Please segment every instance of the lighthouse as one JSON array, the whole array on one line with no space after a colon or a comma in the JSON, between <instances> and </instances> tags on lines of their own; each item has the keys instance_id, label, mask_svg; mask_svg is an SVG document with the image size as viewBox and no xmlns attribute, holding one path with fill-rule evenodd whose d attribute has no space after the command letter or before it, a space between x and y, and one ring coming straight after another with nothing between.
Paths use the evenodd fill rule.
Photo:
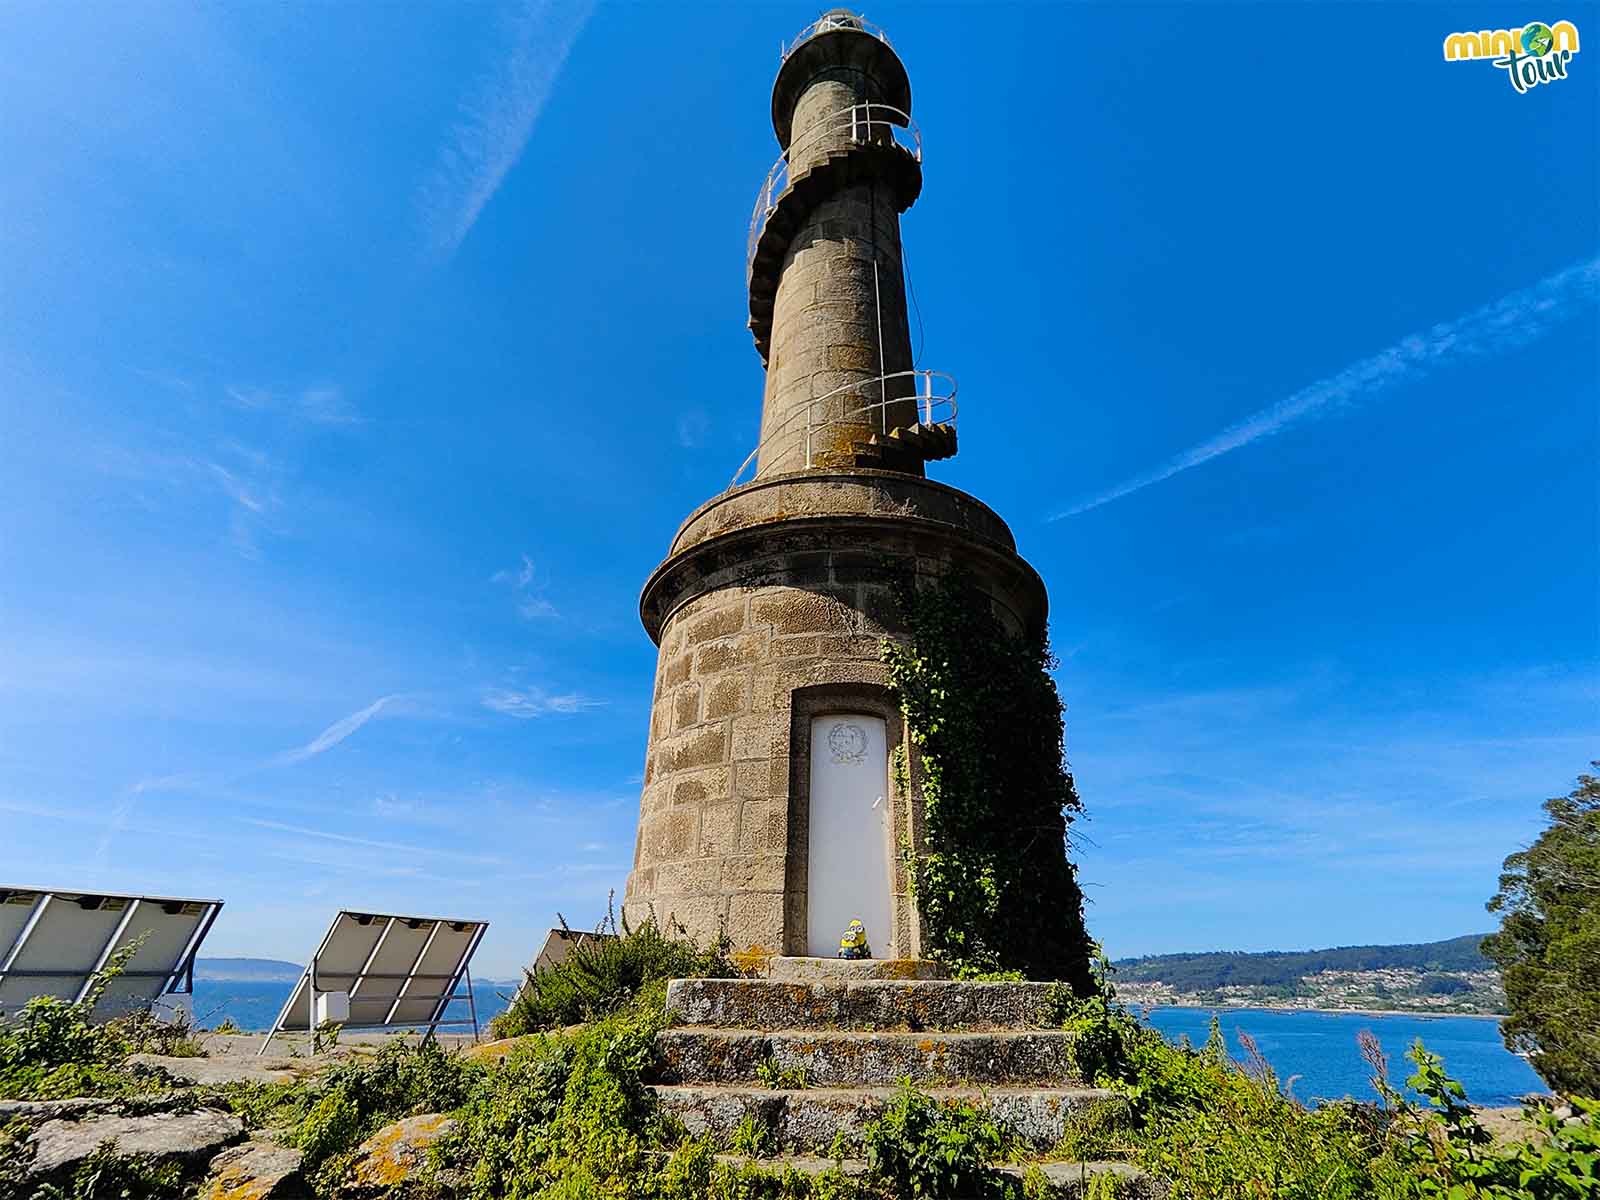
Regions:
<instances>
[{"instance_id":1,"label":"lighthouse","mask_svg":"<svg viewBox=\"0 0 1600 1200\"><path fill-rule=\"evenodd\" d=\"M834 956L847 924L860 920L872 958L920 958L924 934L907 864L923 847L918 751L888 684L882 642L906 637L895 582L960 576L1007 631L1042 637L1048 605L1043 582L1019 555L1007 524L979 499L928 477L928 467L957 453L958 394L953 365L934 370L913 360L900 220L922 193L925 160L907 70L884 32L847 10L828 11L783 48L770 103L779 157L759 186L747 239L748 330L766 373L755 445L727 486L687 516L641 592L641 619L659 649L635 853L623 910L636 923L651 914L704 940L726 931L736 948L789 956Z\"/></svg>"}]
</instances>

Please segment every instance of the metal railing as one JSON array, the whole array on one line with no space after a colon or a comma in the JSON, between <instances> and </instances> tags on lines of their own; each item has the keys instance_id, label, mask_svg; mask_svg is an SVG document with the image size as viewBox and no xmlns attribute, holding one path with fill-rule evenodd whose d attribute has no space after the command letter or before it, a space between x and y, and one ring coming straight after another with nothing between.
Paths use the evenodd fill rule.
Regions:
<instances>
[{"instance_id":1,"label":"metal railing","mask_svg":"<svg viewBox=\"0 0 1600 1200\"><path fill-rule=\"evenodd\" d=\"M877 432L887 435L890 431L889 410L892 406L915 404L919 425L955 424L957 416L957 385L954 377L945 372L923 369L912 369L848 383L810 401L802 408L797 408L759 442L734 473L728 486L729 490L740 485L741 478L758 459L762 450L790 431L790 427L803 415L806 419L803 443L803 467L814 468L817 433L831 426L862 425L862 414L876 414ZM869 388L876 388L878 397L834 419L816 419L817 406L843 395ZM912 392L901 395L887 395L890 382L899 379L912 380ZM779 463L771 463L748 480L753 482L776 468Z\"/></svg>"},{"instance_id":2,"label":"metal railing","mask_svg":"<svg viewBox=\"0 0 1600 1200\"><path fill-rule=\"evenodd\" d=\"M882 103L863 101L838 111L821 120L781 155L768 173L758 194L750 222L747 243L747 279L750 273L761 234L779 199L788 186L790 166L795 157L829 135L846 134L852 144L898 145L920 163L922 159L922 142L919 128L906 112Z\"/></svg>"},{"instance_id":3,"label":"metal railing","mask_svg":"<svg viewBox=\"0 0 1600 1200\"><path fill-rule=\"evenodd\" d=\"M812 38L826 32L843 29L866 33L887 45L892 44L882 28L853 13L837 9L826 13L800 31L792 41L780 43L780 63L785 60L801 45Z\"/></svg>"}]
</instances>

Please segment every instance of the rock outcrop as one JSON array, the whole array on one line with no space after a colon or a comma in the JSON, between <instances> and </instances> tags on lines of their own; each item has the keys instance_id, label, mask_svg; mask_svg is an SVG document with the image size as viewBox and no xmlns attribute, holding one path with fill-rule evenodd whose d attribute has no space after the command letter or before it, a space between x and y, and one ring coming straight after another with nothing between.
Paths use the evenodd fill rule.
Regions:
<instances>
[{"instance_id":1,"label":"rock outcrop","mask_svg":"<svg viewBox=\"0 0 1600 1200\"><path fill-rule=\"evenodd\" d=\"M201 1200L299 1200L308 1195L301 1170L303 1156L300 1150L268 1142L252 1141L222 1152L210 1163L210 1173L201 1190Z\"/></svg>"},{"instance_id":2,"label":"rock outcrop","mask_svg":"<svg viewBox=\"0 0 1600 1200\"><path fill-rule=\"evenodd\" d=\"M457 1127L458 1121L443 1114L426 1114L407 1118L381 1129L358 1148L356 1159L341 1185L341 1194L350 1197L376 1196L417 1177L425 1169L429 1149Z\"/></svg>"},{"instance_id":3,"label":"rock outcrop","mask_svg":"<svg viewBox=\"0 0 1600 1200\"><path fill-rule=\"evenodd\" d=\"M197 1166L210 1160L221 1150L241 1140L244 1130L241 1120L229 1114L207 1110L183 1113L175 1112L133 1116L100 1115L80 1120L53 1119L40 1126L31 1138L33 1153L28 1169L30 1182L67 1178L104 1143L112 1142L119 1157L139 1156L155 1163L175 1162L185 1166Z\"/></svg>"}]
</instances>

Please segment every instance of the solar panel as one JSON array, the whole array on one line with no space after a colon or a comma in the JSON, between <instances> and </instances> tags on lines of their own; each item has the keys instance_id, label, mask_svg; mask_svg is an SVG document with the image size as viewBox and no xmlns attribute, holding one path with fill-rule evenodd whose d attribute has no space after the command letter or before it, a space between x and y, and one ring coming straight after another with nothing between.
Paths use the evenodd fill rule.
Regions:
<instances>
[{"instance_id":1,"label":"solar panel","mask_svg":"<svg viewBox=\"0 0 1600 1200\"><path fill-rule=\"evenodd\" d=\"M102 1020L155 1005L165 994L192 994L194 957L222 907L222 901L104 893L70 892L0 886L0 1018L16 1014L33 996L52 996L70 1002L85 999L95 975L120 951L139 941L139 946L101 994L92 1015Z\"/></svg>"},{"instance_id":2,"label":"solar panel","mask_svg":"<svg viewBox=\"0 0 1600 1200\"><path fill-rule=\"evenodd\" d=\"M468 964L488 926L482 921L339 911L263 1043L262 1054L278 1033L313 1029L327 1021L353 1030L426 1025L430 1035L439 1025L467 1024L466 1020L447 1020L447 1009L453 1000L466 999L475 1036L479 1032ZM456 994L464 978L466 995Z\"/></svg>"}]
</instances>

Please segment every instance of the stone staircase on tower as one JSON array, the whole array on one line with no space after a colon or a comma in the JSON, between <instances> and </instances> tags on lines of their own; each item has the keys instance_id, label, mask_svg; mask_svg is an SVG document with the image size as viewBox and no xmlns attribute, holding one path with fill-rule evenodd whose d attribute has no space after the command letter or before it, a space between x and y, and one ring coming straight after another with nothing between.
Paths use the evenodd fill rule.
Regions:
<instances>
[{"instance_id":1,"label":"stone staircase on tower","mask_svg":"<svg viewBox=\"0 0 1600 1200\"><path fill-rule=\"evenodd\" d=\"M658 1035L659 1101L692 1134L711 1134L724 1144L749 1121L779 1153L772 1165L816 1172L834 1166L833 1147L849 1147L844 1171L863 1171L861 1140L865 1127L889 1106L903 1080L940 1101L964 1101L987 1111L1037 1163L1061 1196L1081 1196L1093 1179L1110 1173L1124 1177L1124 1195L1145 1195L1152 1182L1125 1164L1056 1162L1049 1155L1073 1121L1097 1109L1126 1103L1118 1093L1086 1085L1075 1063L1072 1034L1051 1026L1057 985L1045 983L971 982L927 977L938 971L932 963L775 958L765 979L675 979L668 988L668 1011L674 1024ZM1019 1175L1025 1163L1004 1168Z\"/></svg>"}]
</instances>

